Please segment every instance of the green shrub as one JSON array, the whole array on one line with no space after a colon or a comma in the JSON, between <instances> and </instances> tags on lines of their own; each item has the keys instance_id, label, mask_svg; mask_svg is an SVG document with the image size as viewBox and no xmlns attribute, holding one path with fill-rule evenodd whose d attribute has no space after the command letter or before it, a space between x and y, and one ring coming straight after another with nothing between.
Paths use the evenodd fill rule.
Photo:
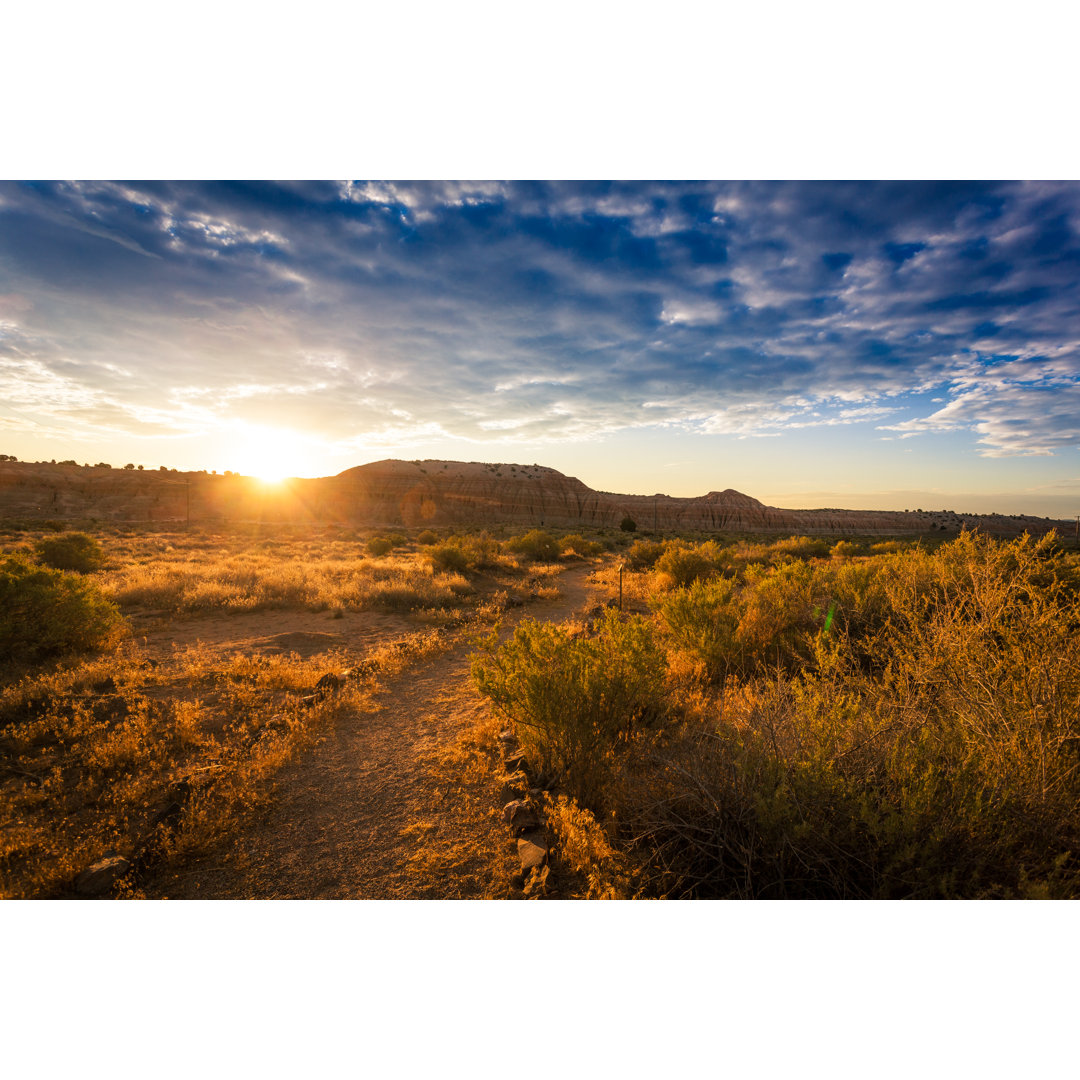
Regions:
<instances>
[{"instance_id":1,"label":"green shrub","mask_svg":"<svg viewBox=\"0 0 1080 1080\"><path fill-rule=\"evenodd\" d=\"M714 679L722 679L737 666L740 655L738 632L740 610L733 597L738 585L733 579L715 578L707 581L697 581L664 597L657 606L661 617L675 643L705 665L708 675Z\"/></svg>"},{"instance_id":2,"label":"green shrub","mask_svg":"<svg viewBox=\"0 0 1080 1080\"><path fill-rule=\"evenodd\" d=\"M467 555L457 544L443 544L431 548L427 555L434 570L444 573L465 573L469 567L469 560Z\"/></svg>"},{"instance_id":3,"label":"green shrub","mask_svg":"<svg viewBox=\"0 0 1080 1080\"><path fill-rule=\"evenodd\" d=\"M602 544L588 540L579 534L570 534L562 537L560 544L561 552L565 555L573 555L584 558L595 556L604 550Z\"/></svg>"},{"instance_id":4,"label":"green shrub","mask_svg":"<svg viewBox=\"0 0 1080 1080\"><path fill-rule=\"evenodd\" d=\"M371 537L366 544L365 549L368 554L374 556L384 556L390 553L394 545L390 539L383 537Z\"/></svg>"},{"instance_id":5,"label":"green shrub","mask_svg":"<svg viewBox=\"0 0 1080 1080\"><path fill-rule=\"evenodd\" d=\"M713 576L717 569L701 546L693 546L679 542L667 544L663 553L655 563L656 570L671 584L677 586L685 586L696 580Z\"/></svg>"},{"instance_id":6,"label":"green shrub","mask_svg":"<svg viewBox=\"0 0 1080 1080\"><path fill-rule=\"evenodd\" d=\"M636 522L627 514L620 522L620 529L625 532L634 532L637 528Z\"/></svg>"},{"instance_id":7,"label":"green shrub","mask_svg":"<svg viewBox=\"0 0 1080 1080\"><path fill-rule=\"evenodd\" d=\"M435 544L439 541L437 534L430 530L424 530L417 535L417 543L423 546L430 546Z\"/></svg>"},{"instance_id":8,"label":"green shrub","mask_svg":"<svg viewBox=\"0 0 1080 1080\"><path fill-rule=\"evenodd\" d=\"M104 564L105 554L99 542L85 533L77 532L39 541L36 548L40 560L53 569L68 570L84 573L88 573L98 569Z\"/></svg>"},{"instance_id":9,"label":"green shrub","mask_svg":"<svg viewBox=\"0 0 1080 1080\"><path fill-rule=\"evenodd\" d=\"M545 531L539 529L535 529L506 541L507 549L532 561L539 562L555 562L559 556L559 542Z\"/></svg>"},{"instance_id":10,"label":"green shrub","mask_svg":"<svg viewBox=\"0 0 1080 1080\"><path fill-rule=\"evenodd\" d=\"M665 545L660 542L652 542L644 540L636 540L627 551L626 560L627 568L633 571L640 571L652 569L665 550Z\"/></svg>"},{"instance_id":11,"label":"green shrub","mask_svg":"<svg viewBox=\"0 0 1080 1080\"><path fill-rule=\"evenodd\" d=\"M473 675L478 687L516 726L523 751L532 765L551 777L583 805L598 808L602 803L614 751L636 728L657 726L667 715L664 687L667 660L646 620L636 617L622 621L617 612L608 611L598 626L595 637L574 636L568 626L525 620L517 625L513 637L501 647L493 636L473 659Z\"/></svg>"},{"instance_id":12,"label":"green shrub","mask_svg":"<svg viewBox=\"0 0 1080 1080\"><path fill-rule=\"evenodd\" d=\"M861 549L858 544L848 541L840 540L832 547L830 552L832 556L841 558L854 556L859 554Z\"/></svg>"},{"instance_id":13,"label":"green shrub","mask_svg":"<svg viewBox=\"0 0 1080 1080\"><path fill-rule=\"evenodd\" d=\"M0 561L0 609L5 615L0 621L0 657L20 662L36 662L50 657L74 652L103 650L116 642L122 634L123 620L117 607L105 598L95 584L50 568L35 565L20 555L11 555Z\"/></svg>"},{"instance_id":14,"label":"green shrub","mask_svg":"<svg viewBox=\"0 0 1080 1080\"><path fill-rule=\"evenodd\" d=\"M770 545L769 552L772 557L770 561L777 561L777 557L787 557L804 560L828 555L830 549L827 541L821 538L812 538L804 536L792 536L786 539L778 541Z\"/></svg>"}]
</instances>

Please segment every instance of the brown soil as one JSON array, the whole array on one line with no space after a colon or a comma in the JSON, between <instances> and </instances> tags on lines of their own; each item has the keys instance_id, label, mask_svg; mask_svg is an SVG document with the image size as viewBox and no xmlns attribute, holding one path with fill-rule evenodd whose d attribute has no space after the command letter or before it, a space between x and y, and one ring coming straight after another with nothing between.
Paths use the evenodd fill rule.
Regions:
<instances>
[{"instance_id":1,"label":"brown soil","mask_svg":"<svg viewBox=\"0 0 1080 1080\"><path fill-rule=\"evenodd\" d=\"M305 759L283 769L270 810L230 845L183 869L164 870L154 879L143 883L142 893L150 898L203 899L444 899L507 896L510 875L517 869L514 851L499 817L500 776L495 766L478 776L445 752L488 715L488 705L474 689L469 671L472 636L462 633L450 650L420 661L383 685L376 695L373 711L358 713L339 725ZM559 599L537 601L504 620L504 630L525 615L546 620L563 620L608 596L588 579L592 566L568 568L558 580ZM247 645L323 651L332 625L323 616L307 620L282 614L281 624L250 634ZM387 617L385 626L364 626L371 636L392 635L405 620ZM237 645L234 619L231 645Z\"/></svg>"}]
</instances>

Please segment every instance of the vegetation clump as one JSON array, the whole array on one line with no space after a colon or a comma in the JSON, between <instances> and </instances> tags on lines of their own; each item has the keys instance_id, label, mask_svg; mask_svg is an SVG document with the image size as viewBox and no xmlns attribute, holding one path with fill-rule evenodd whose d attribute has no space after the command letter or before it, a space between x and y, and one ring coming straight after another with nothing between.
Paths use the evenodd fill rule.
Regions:
<instances>
[{"instance_id":1,"label":"vegetation clump","mask_svg":"<svg viewBox=\"0 0 1080 1080\"><path fill-rule=\"evenodd\" d=\"M559 542L561 554L565 557L591 558L600 554L604 549L603 544L587 539L579 534L569 534L563 536Z\"/></svg>"},{"instance_id":2,"label":"vegetation clump","mask_svg":"<svg viewBox=\"0 0 1080 1080\"><path fill-rule=\"evenodd\" d=\"M393 542L390 538L378 536L369 539L365 546L365 551L370 555L377 557L388 555L392 550L394 546Z\"/></svg>"},{"instance_id":3,"label":"vegetation clump","mask_svg":"<svg viewBox=\"0 0 1080 1080\"><path fill-rule=\"evenodd\" d=\"M476 683L516 722L527 755L552 776L557 790L606 823L613 851L632 861L641 895L752 898L893 898L1080 897L1080 617L1080 560L1060 550L1053 537L1004 542L964 532L935 550L891 546L862 558L809 544L668 545L650 578L652 619L640 619L631 635L608 617L596 638L550 628L522 631L475 666ZM664 717L663 724L615 722L598 703L619 698L615 689L596 690L604 671L649 670L647 707L620 706L622 716ZM593 846L576 858L586 873L597 871L601 847L581 816L562 814ZM724 572L671 573L698 560ZM597 895L599 877L582 894Z\"/></svg>"},{"instance_id":4,"label":"vegetation clump","mask_svg":"<svg viewBox=\"0 0 1080 1080\"><path fill-rule=\"evenodd\" d=\"M105 562L105 553L100 542L85 533L79 532L72 532L60 536L42 539L37 543L36 550L39 558L46 566L56 569L74 571L80 573L90 573L101 568Z\"/></svg>"},{"instance_id":5,"label":"vegetation clump","mask_svg":"<svg viewBox=\"0 0 1080 1080\"><path fill-rule=\"evenodd\" d=\"M559 542L548 533L540 529L533 529L523 535L509 539L505 545L507 550L520 555L531 561L538 562L554 562L559 558L560 550Z\"/></svg>"},{"instance_id":6,"label":"vegetation clump","mask_svg":"<svg viewBox=\"0 0 1080 1080\"><path fill-rule=\"evenodd\" d=\"M562 779L568 793L587 806L603 799L605 784L618 745L634 731L660 725L669 711L664 696L666 661L646 620L639 617L622 619L619 612L608 611L592 636L575 635L569 627L527 620L518 624L511 639L500 647L492 636L473 660L473 673L478 686L517 727L523 749L543 773Z\"/></svg>"},{"instance_id":7,"label":"vegetation clump","mask_svg":"<svg viewBox=\"0 0 1080 1080\"><path fill-rule=\"evenodd\" d=\"M117 607L106 598L95 583L53 569L35 565L21 555L9 555L0 560L0 609L5 613L0 625L0 657L19 663L31 663L66 654L104 650L116 643L122 635L124 623Z\"/></svg>"}]
</instances>

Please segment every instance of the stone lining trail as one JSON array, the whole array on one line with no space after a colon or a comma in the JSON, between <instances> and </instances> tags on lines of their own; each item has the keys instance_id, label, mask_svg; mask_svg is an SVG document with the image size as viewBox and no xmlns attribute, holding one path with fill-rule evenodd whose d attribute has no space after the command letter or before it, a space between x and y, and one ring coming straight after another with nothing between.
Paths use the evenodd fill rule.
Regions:
<instances>
[{"instance_id":1,"label":"stone lining trail","mask_svg":"<svg viewBox=\"0 0 1080 1080\"><path fill-rule=\"evenodd\" d=\"M147 897L187 899L464 899L506 894L505 883L520 867L498 810L502 780L495 765L480 810L459 790L440 790L424 764L425 756L450 743L485 714L489 704L475 691L470 674L471 635L466 635L449 651L422 660L386 682L375 696L375 709L345 719L317 746L278 774L271 809L228 847L198 862L162 872L142 887ZM560 597L506 612L504 631L526 616L560 622L607 597L585 581L596 564L570 566L558 578Z\"/></svg>"}]
</instances>

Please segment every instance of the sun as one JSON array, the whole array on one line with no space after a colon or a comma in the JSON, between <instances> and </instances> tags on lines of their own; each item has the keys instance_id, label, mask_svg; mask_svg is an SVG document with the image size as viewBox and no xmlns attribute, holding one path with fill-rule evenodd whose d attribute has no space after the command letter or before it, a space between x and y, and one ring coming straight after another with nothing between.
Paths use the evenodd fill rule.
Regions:
<instances>
[{"instance_id":1,"label":"sun","mask_svg":"<svg viewBox=\"0 0 1080 1080\"><path fill-rule=\"evenodd\" d=\"M267 485L276 485L307 470L310 463L311 451L307 440L294 431L246 425L234 432L230 440L235 471L254 477Z\"/></svg>"}]
</instances>

